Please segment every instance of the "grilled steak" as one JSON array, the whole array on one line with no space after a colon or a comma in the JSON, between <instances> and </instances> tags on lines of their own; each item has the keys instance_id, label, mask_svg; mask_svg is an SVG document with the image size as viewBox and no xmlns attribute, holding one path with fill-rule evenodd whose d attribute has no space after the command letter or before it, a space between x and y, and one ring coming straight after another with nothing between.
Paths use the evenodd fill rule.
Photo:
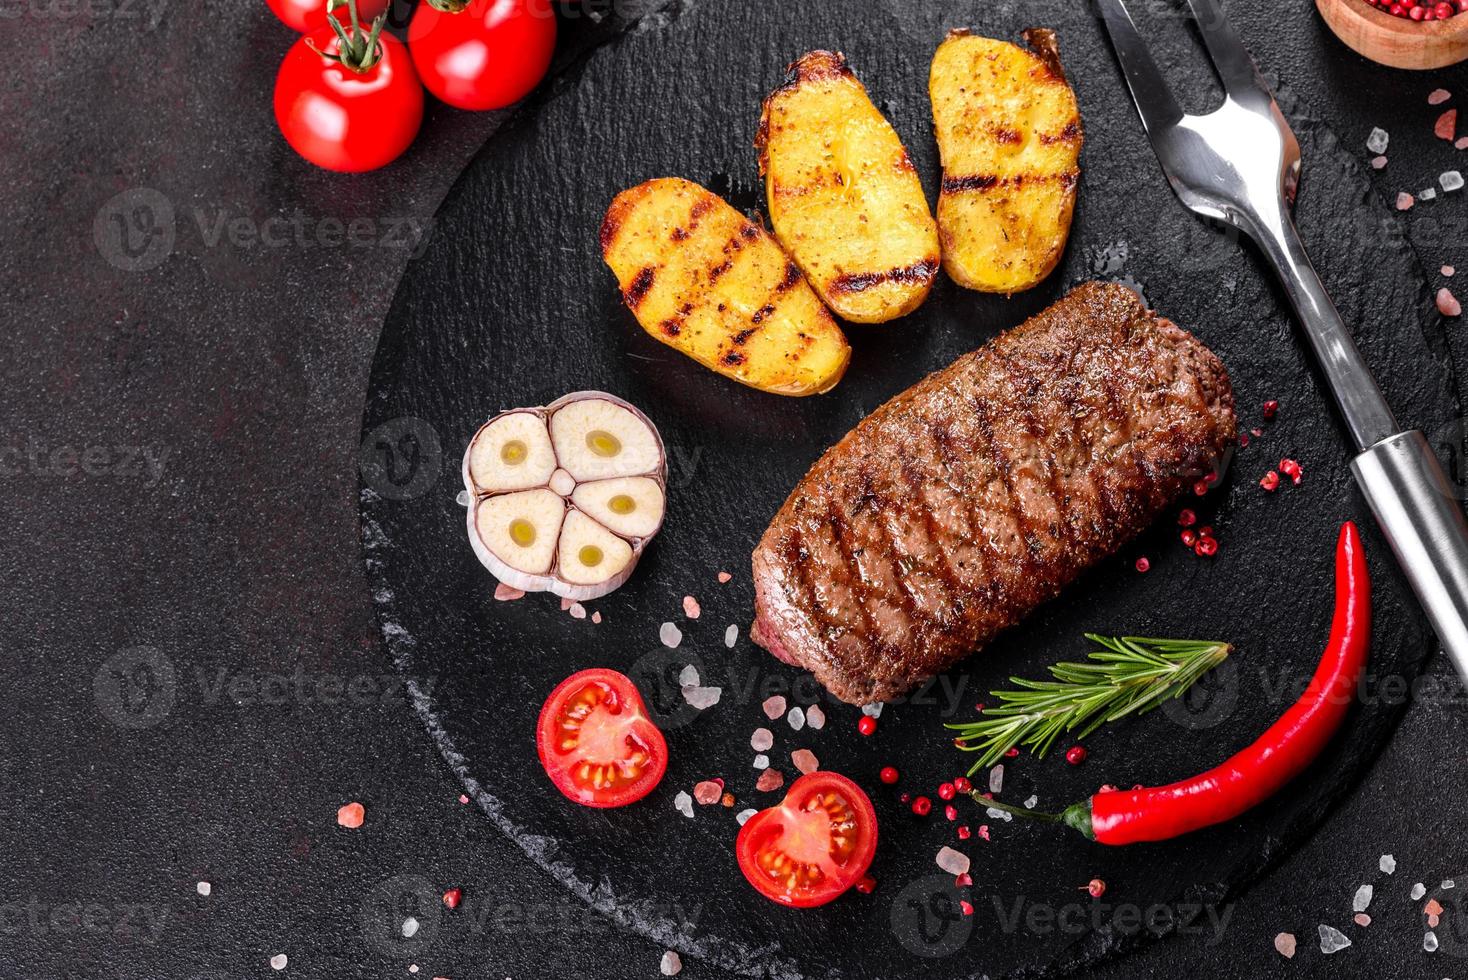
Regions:
<instances>
[{"instance_id":1,"label":"grilled steak","mask_svg":"<svg viewBox=\"0 0 1468 980\"><path fill-rule=\"evenodd\" d=\"M1091 283L1079 286L1055 305L885 403L821 457L791 494L753 553L757 616L750 636L780 659L808 670L837 697L858 704L894 698L969 655L1141 531L1180 491L1219 466L1236 433L1233 396L1226 370L1214 354L1186 331L1146 309L1133 292L1117 284Z\"/></svg>"}]
</instances>

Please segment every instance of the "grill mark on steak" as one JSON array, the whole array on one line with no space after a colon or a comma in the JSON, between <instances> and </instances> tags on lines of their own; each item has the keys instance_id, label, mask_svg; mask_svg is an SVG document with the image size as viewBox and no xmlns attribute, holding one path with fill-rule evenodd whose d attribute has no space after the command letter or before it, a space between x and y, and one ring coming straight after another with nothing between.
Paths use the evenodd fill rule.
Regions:
<instances>
[{"instance_id":1,"label":"grill mark on steak","mask_svg":"<svg viewBox=\"0 0 1468 980\"><path fill-rule=\"evenodd\" d=\"M838 697L856 704L898 696L987 643L1143 529L1192 479L1188 474L1217 468L1235 434L1232 394L1223 365L1196 339L1142 307L1136 296L1116 284L1083 284L1054 306L884 404L821 458L792 493L754 553L756 620L750 636L787 662L808 669Z\"/></svg>"}]
</instances>

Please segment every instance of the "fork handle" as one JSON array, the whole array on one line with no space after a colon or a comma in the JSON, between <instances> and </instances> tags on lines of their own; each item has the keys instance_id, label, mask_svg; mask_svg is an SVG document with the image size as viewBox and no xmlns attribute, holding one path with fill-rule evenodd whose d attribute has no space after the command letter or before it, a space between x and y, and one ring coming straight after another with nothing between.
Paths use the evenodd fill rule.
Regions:
<instances>
[{"instance_id":1,"label":"fork handle","mask_svg":"<svg viewBox=\"0 0 1468 980\"><path fill-rule=\"evenodd\" d=\"M1408 578L1443 647L1461 677L1468 680L1468 526L1457 495L1422 432L1414 431L1397 434L1367 449L1352 462L1352 470L1399 563Z\"/></svg>"},{"instance_id":2,"label":"fork handle","mask_svg":"<svg viewBox=\"0 0 1468 980\"><path fill-rule=\"evenodd\" d=\"M1309 258L1290 215L1282 201L1277 215L1249 216L1254 238L1271 261L1302 327L1306 339L1328 383L1329 390L1359 452L1400 431L1394 415Z\"/></svg>"},{"instance_id":3,"label":"fork handle","mask_svg":"<svg viewBox=\"0 0 1468 980\"><path fill-rule=\"evenodd\" d=\"M1281 214L1274 221L1258 222L1255 238L1274 265L1359 452L1351 469L1393 552L1459 675L1468 681L1468 527L1458 494L1421 431L1399 431L1395 418L1308 257L1291 217L1281 204Z\"/></svg>"}]
</instances>

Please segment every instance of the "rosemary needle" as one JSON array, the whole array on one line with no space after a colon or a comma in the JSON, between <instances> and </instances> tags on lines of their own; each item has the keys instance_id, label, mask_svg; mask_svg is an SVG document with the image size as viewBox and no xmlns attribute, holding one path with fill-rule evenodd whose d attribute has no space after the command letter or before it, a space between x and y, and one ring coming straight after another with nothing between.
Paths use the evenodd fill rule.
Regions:
<instances>
[{"instance_id":1,"label":"rosemary needle","mask_svg":"<svg viewBox=\"0 0 1468 980\"><path fill-rule=\"evenodd\" d=\"M1055 680L1031 681L1011 676L1010 682L1021 689L990 692L1001 702L996 707L984 709L980 721L945 725L960 733L954 743L963 751L981 753L968 774L994 764L1012 748L1023 746L1042 758L1060 735L1078 730L1075 739L1083 739L1103 724L1147 712L1165 701L1182 695L1204 674L1224 661L1233 649L1225 642L1126 637L1107 637L1088 633L1085 637L1102 649L1089 653L1087 662L1060 662L1048 668Z\"/></svg>"}]
</instances>

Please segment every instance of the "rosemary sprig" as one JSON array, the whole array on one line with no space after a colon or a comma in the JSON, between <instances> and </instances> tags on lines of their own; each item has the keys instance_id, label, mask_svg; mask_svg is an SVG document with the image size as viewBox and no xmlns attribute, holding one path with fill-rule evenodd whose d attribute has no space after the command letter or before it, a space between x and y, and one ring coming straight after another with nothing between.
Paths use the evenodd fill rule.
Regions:
<instances>
[{"instance_id":1,"label":"rosemary sprig","mask_svg":"<svg viewBox=\"0 0 1468 980\"><path fill-rule=\"evenodd\" d=\"M1087 633L1086 637L1102 649L1089 653L1087 662L1060 662L1048 668L1056 680L1031 681L1011 676L1010 682L1022 689L990 692L1002 702L998 706L984 709L980 721L945 725L960 733L954 743L963 751L981 753L968 774L994 764L1012 748L1024 745L1042 758L1062 734L1079 730L1074 739L1084 739L1102 724L1145 713L1168 699L1180 696L1204 674L1225 660L1233 649L1225 642L1125 637L1108 637Z\"/></svg>"}]
</instances>

